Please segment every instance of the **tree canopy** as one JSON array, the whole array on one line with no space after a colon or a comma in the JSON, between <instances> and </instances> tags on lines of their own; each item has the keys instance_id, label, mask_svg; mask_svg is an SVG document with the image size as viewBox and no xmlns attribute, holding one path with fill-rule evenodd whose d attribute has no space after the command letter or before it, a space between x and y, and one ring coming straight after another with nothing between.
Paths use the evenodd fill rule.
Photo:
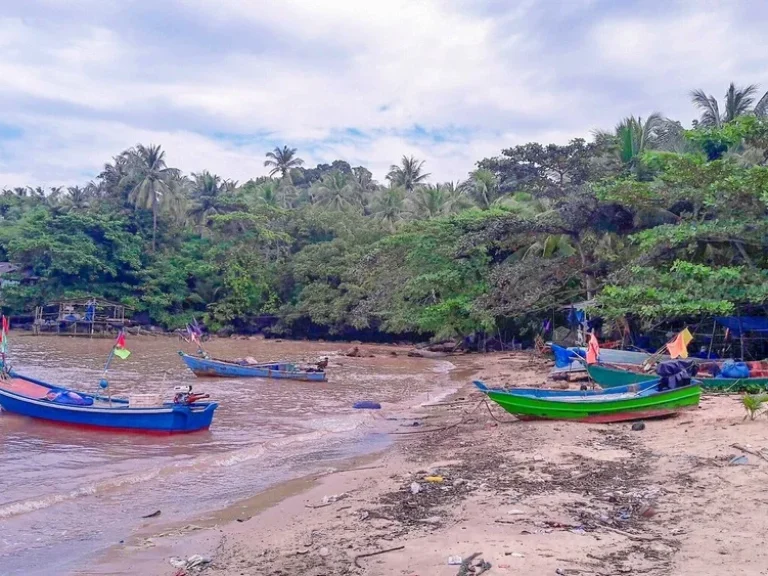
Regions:
<instances>
[{"instance_id":1,"label":"tree canopy","mask_svg":"<svg viewBox=\"0 0 768 576\"><path fill-rule=\"evenodd\" d=\"M17 264L16 276L33 276L37 282L5 283L0 292L0 305L5 312L21 313L54 298L93 295L130 304L153 323L177 329L196 317L215 330L268 330L293 336L420 337L458 337L495 332L522 317L545 315L553 307L595 296L602 316L611 320L634 315L648 323L671 317L733 313L741 305L765 303L768 295L768 121L764 116L768 99L752 87L729 87L723 111L715 99L697 90L692 97L702 116L691 130L659 113L624 118L611 130L596 130L590 140L577 138L565 144L531 143L509 146L493 157L480 159L462 183L435 181L423 160L408 155L393 164L382 185L368 169L342 160L306 167L295 149L285 145L268 152L264 163L271 173L239 184L204 169L186 175L174 167L160 146L140 144L115 156L92 181L69 187L4 189L0 196L0 260Z\"/></svg>"}]
</instances>

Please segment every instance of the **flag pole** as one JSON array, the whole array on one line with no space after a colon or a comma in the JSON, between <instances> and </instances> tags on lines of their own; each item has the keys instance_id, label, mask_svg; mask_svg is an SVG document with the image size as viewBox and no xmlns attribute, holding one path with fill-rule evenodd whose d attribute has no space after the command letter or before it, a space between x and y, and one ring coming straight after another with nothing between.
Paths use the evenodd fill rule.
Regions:
<instances>
[{"instance_id":1,"label":"flag pole","mask_svg":"<svg viewBox=\"0 0 768 576\"><path fill-rule=\"evenodd\" d=\"M99 383L100 387L108 392L109 404L111 408L111 391L109 388L108 382L106 378L111 362L114 357L116 347L123 330L121 329L116 340L115 340L107 358L104 367L102 377Z\"/></svg>"}]
</instances>

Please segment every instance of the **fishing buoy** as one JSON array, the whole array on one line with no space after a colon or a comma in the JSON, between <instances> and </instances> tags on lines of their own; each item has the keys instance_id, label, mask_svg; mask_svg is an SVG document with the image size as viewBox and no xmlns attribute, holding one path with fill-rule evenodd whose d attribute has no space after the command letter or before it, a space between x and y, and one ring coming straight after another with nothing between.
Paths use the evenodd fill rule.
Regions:
<instances>
[{"instance_id":1,"label":"fishing buoy","mask_svg":"<svg viewBox=\"0 0 768 576\"><path fill-rule=\"evenodd\" d=\"M107 389L108 387L108 383L106 379L101 379L99 383L99 386L103 389Z\"/></svg>"},{"instance_id":2,"label":"fishing buoy","mask_svg":"<svg viewBox=\"0 0 768 576\"><path fill-rule=\"evenodd\" d=\"M359 409L381 409L381 405L379 403L371 401L359 401L354 404L352 408Z\"/></svg>"}]
</instances>

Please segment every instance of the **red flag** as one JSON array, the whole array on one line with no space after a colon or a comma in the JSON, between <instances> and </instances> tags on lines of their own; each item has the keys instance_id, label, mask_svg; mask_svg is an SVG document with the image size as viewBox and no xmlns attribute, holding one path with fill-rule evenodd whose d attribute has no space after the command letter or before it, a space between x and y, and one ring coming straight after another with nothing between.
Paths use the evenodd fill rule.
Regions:
<instances>
[{"instance_id":1,"label":"red flag","mask_svg":"<svg viewBox=\"0 0 768 576\"><path fill-rule=\"evenodd\" d=\"M120 348L125 348L126 343L124 331L121 331L118 336L115 345L115 347Z\"/></svg>"},{"instance_id":2,"label":"red flag","mask_svg":"<svg viewBox=\"0 0 768 576\"><path fill-rule=\"evenodd\" d=\"M598 362L599 352L599 346L597 337L591 332L587 353L587 364L595 364Z\"/></svg>"},{"instance_id":3,"label":"red flag","mask_svg":"<svg viewBox=\"0 0 768 576\"><path fill-rule=\"evenodd\" d=\"M9 323L9 319L7 317L3 316L2 317L2 327L3 331L8 332L10 329Z\"/></svg>"}]
</instances>

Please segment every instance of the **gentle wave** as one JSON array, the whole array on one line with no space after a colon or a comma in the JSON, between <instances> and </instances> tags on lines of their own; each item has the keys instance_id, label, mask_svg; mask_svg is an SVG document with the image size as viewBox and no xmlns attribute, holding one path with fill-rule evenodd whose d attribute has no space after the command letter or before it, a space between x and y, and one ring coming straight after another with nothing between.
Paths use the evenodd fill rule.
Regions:
<instances>
[{"instance_id":1,"label":"gentle wave","mask_svg":"<svg viewBox=\"0 0 768 576\"><path fill-rule=\"evenodd\" d=\"M213 468L225 468L251 461L273 454L280 454L292 445L298 444L308 446L332 436L353 432L372 420L372 417L351 415L347 418L326 418L308 423L313 428L318 427L314 431L282 437L239 449L220 453L197 456L186 462L178 462L156 468L147 472L120 476L94 484L89 484L64 493L51 494L38 498L23 500L0 506L0 520L32 512L53 506L60 503L150 481L158 478L186 472L198 472Z\"/></svg>"}]
</instances>

